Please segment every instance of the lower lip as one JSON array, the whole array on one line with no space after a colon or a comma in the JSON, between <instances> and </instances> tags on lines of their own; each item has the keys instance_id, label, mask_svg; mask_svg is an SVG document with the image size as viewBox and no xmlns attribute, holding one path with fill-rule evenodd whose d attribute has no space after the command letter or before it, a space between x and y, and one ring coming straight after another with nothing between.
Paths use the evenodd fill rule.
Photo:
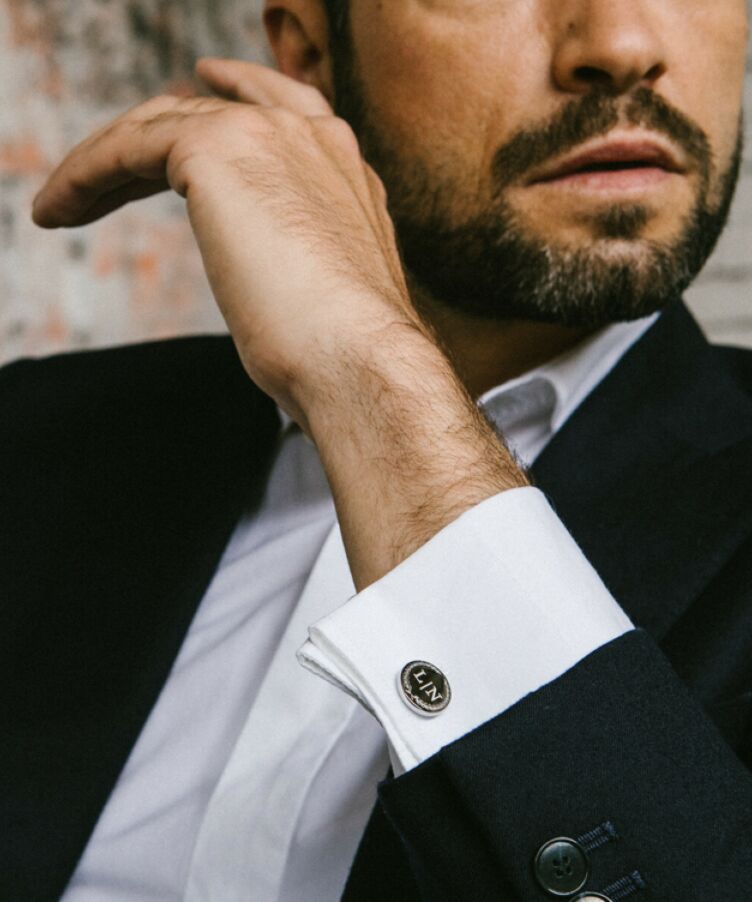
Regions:
<instances>
[{"instance_id":1,"label":"lower lip","mask_svg":"<svg viewBox=\"0 0 752 902\"><path fill-rule=\"evenodd\" d=\"M535 185L557 187L603 193L638 191L656 187L670 179L673 173L659 167L641 167L618 170L581 172L571 174L535 183Z\"/></svg>"}]
</instances>

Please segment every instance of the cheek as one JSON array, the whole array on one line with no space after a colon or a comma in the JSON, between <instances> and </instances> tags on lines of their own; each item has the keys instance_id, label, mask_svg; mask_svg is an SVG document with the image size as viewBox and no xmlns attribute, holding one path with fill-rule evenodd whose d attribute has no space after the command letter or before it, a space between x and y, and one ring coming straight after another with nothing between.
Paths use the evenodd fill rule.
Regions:
<instances>
[{"instance_id":1,"label":"cheek","mask_svg":"<svg viewBox=\"0 0 752 902\"><path fill-rule=\"evenodd\" d=\"M462 18L422 13L408 0L400 15L388 12L371 13L365 22L352 21L358 65L374 121L398 151L423 160L437 176L452 180L464 197L484 189L493 155L517 123L529 119L535 103L524 101L525 83L517 66L510 65L512 48L520 46L512 22L489 21L488 15ZM503 36L490 41L490 34Z\"/></svg>"},{"instance_id":2,"label":"cheek","mask_svg":"<svg viewBox=\"0 0 752 902\"><path fill-rule=\"evenodd\" d=\"M365 85L370 103L380 122L407 142L439 140L443 143L451 139L452 135L465 133L478 112L479 97L467 94L466 86L474 74L468 61L458 54L454 45L438 45L424 41L406 41L392 37L388 44L372 38L357 48L360 74Z\"/></svg>"},{"instance_id":3,"label":"cheek","mask_svg":"<svg viewBox=\"0 0 752 902\"><path fill-rule=\"evenodd\" d=\"M725 0L724 4L703 4L703 14L686 22L679 33L687 38L681 42L681 60L677 60L675 78L672 83L676 87L677 98L668 97L704 130L709 139L715 155L717 171L725 171L736 148L746 68L746 19L743 8L745 0Z\"/></svg>"}]
</instances>

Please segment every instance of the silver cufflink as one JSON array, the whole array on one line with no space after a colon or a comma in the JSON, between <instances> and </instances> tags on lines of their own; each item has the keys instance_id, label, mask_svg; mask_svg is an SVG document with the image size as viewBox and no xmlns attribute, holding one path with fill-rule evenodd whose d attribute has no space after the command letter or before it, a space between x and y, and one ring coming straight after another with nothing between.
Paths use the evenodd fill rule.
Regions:
<instances>
[{"instance_id":1,"label":"silver cufflink","mask_svg":"<svg viewBox=\"0 0 752 902\"><path fill-rule=\"evenodd\" d=\"M403 668L399 676L398 683L400 694L407 705L414 711L425 716L435 716L447 707L451 699L451 691L448 681L443 673L436 666L424 661L412 661Z\"/></svg>"}]
</instances>

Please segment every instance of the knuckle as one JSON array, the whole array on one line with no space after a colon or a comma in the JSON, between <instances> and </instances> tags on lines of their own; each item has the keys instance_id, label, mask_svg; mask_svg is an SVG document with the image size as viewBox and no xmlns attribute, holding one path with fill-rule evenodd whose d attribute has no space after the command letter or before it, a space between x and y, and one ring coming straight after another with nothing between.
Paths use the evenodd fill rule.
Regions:
<instances>
[{"instance_id":1,"label":"knuckle","mask_svg":"<svg viewBox=\"0 0 752 902\"><path fill-rule=\"evenodd\" d=\"M359 152L359 144L356 135L350 126L344 119L334 116L326 116L319 119L320 128L326 133L328 137L344 150L351 152Z\"/></svg>"},{"instance_id":2,"label":"knuckle","mask_svg":"<svg viewBox=\"0 0 752 902\"><path fill-rule=\"evenodd\" d=\"M299 89L302 95L309 99L318 99L321 95L319 89L310 84L300 83Z\"/></svg>"},{"instance_id":3,"label":"knuckle","mask_svg":"<svg viewBox=\"0 0 752 902\"><path fill-rule=\"evenodd\" d=\"M246 116L241 123L243 137L250 141L257 152L259 152L266 148L273 148L278 140L278 128L266 117L258 114L254 116ZM236 120L235 133L239 133Z\"/></svg>"},{"instance_id":4,"label":"knuckle","mask_svg":"<svg viewBox=\"0 0 752 902\"><path fill-rule=\"evenodd\" d=\"M263 108L239 104L228 107L220 113L220 118L223 125L232 128L237 128L239 124L245 129L253 132L257 131L261 134L268 132L272 126L264 112Z\"/></svg>"},{"instance_id":5,"label":"knuckle","mask_svg":"<svg viewBox=\"0 0 752 902\"><path fill-rule=\"evenodd\" d=\"M147 101L137 108L139 115L136 121L147 125L160 122L173 117L182 118L197 114L210 113L224 109L228 106L227 102L218 98L208 97L180 97L172 95L160 95Z\"/></svg>"},{"instance_id":6,"label":"knuckle","mask_svg":"<svg viewBox=\"0 0 752 902\"><path fill-rule=\"evenodd\" d=\"M192 130L184 132L177 137L170 152L170 158L176 167L183 168L190 162L207 157L216 157L216 149L213 145L211 137L202 130Z\"/></svg>"},{"instance_id":7,"label":"knuckle","mask_svg":"<svg viewBox=\"0 0 752 902\"><path fill-rule=\"evenodd\" d=\"M201 134L190 133L186 133L178 136L173 145L170 155L177 159L184 159L198 155L204 150L203 140Z\"/></svg>"},{"instance_id":8,"label":"knuckle","mask_svg":"<svg viewBox=\"0 0 752 902\"><path fill-rule=\"evenodd\" d=\"M137 109L146 114L154 116L163 114L173 110L179 105L181 99L173 95L162 94L149 99L142 103Z\"/></svg>"},{"instance_id":9,"label":"knuckle","mask_svg":"<svg viewBox=\"0 0 752 902\"><path fill-rule=\"evenodd\" d=\"M233 106L232 102L216 97L194 97L190 98L184 98L182 102L182 108L188 113L210 113L221 112Z\"/></svg>"},{"instance_id":10,"label":"knuckle","mask_svg":"<svg viewBox=\"0 0 752 902\"><path fill-rule=\"evenodd\" d=\"M300 84L301 97L312 106L316 106L327 111L329 109L329 105L324 96L319 89L312 85L306 84Z\"/></svg>"},{"instance_id":11,"label":"knuckle","mask_svg":"<svg viewBox=\"0 0 752 902\"><path fill-rule=\"evenodd\" d=\"M383 202L386 202L388 197L386 188L382 180L376 173L371 170L371 181L374 186L378 196Z\"/></svg>"},{"instance_id":12,"label":"knuckle","mask_svg":"<svg viewBox=\"0 0 752 902\"><path fill-rule=\"evenodd\" d=\"M203 148L188 139L176 142L167 160L166 173L168 182L173 189L183 197L187 194L188 187L200 173L201 162L206 156Z\"/></svg>"},{"instance_id":13,"label":"knuckle","mask_svg":"<svg viewBox=\"0 0 752 902\"><path fill-rule=\"evenodd\" d=\"M304 127L307 122L306 118L284 106L276 106L274 107L265 108L265 112L271 122L275 124L279 127L294 129Z\"/></svg>"},{"instance_id":14,"label":"knuckle","mask_svg":"<svg viewBox=\"0 0 752 902\"><path fill-rule=\"evenodd\" d=\"M275 145L279 140L287 141L308 128L306 119L283 107L247 107L238 109L233 128L238 129L238 122L247 134L260 146Z\"/></svg>"}]
</instances>

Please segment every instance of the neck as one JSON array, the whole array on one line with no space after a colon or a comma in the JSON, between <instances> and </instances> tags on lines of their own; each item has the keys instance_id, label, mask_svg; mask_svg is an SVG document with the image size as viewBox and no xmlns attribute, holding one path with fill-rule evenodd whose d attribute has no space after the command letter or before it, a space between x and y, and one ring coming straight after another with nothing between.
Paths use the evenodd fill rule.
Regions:
<instances>
[{"instance_id":1,"label":"neck","mask_svg":"<svg viewBox=\"0 0 752 902\"><path fill-rule=\"evenodd\" d=\"M524 320L497 321L472 317L444 306L411 285L411 296L422 318L435 332L470 395L476 399L489 389L518 376L552 359L577 344L592 330Z\"/></svg>"}]
</instances>

